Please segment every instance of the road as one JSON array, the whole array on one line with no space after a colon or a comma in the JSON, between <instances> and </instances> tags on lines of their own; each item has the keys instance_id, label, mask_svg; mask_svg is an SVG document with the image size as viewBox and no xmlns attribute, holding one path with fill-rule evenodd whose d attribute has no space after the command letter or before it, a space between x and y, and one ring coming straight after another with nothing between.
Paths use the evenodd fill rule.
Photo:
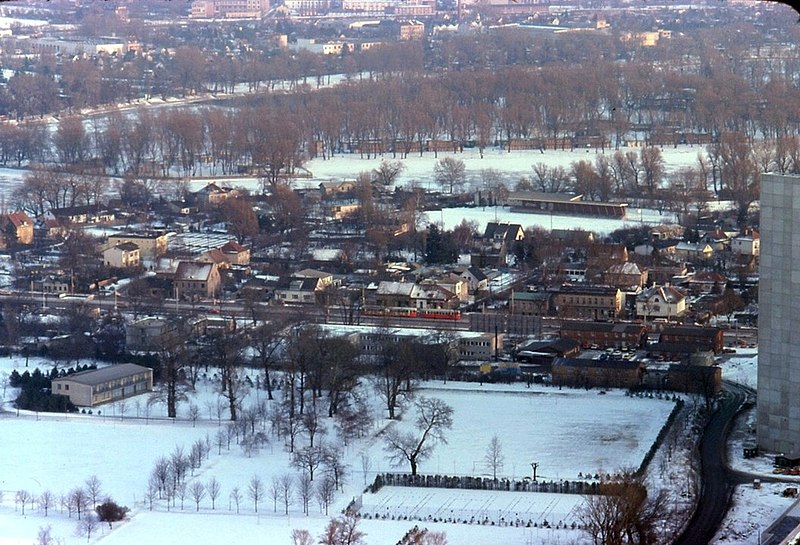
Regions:
<instances>
[{"instance_id":1,"label":"road","mask_svg":"<svg viewBox=\"0 0 800 545\"><path fill-rule=\"evenodd\" d=\"M675 545L693 545L710 543L723 521L729 509L734 488L738 484L746 483L750 478L734 472L728 467L727 452L727 437L731 426L736 416L742 408L748 396L753 394L753 390L732 383L724 382L723 387L724 394L718 408L713 414L705 428L699 445L701 465L701 487L696 509L683 532L675 541Z\"/></svg>"}]
</instances>

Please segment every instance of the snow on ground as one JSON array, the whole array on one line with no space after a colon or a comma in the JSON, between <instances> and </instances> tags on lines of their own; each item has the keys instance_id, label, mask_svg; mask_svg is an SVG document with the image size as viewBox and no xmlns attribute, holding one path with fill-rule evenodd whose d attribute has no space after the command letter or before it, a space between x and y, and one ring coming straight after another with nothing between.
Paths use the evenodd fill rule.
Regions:
<instances>
[{"instance_id":1,"label":"snow on ground","mask_svg":"<svg viewBox=\"0 0 800 545\"><path fill-rule=\"evenodd\" d=\"M257 515L245 492L252 476L259 475L268 488L274 477L297 471L288 466L289 456L280 440L273 437L270 444L249 458L237 445L219 450L213 438L221 427L212 404L216 400L214 372L210 369L189 398L203 410L195 428L186 418L188 403L183 403L177 423L163 418L163 409L157 405L145 419L143 398L127 400L124 416L119 404L101 407L101 415L36 415L9 411L0 415L0 491L0 544L30 544L40 526L53 525L53 534L67 544L83 543L86 538L75 535L76 521L56 506L47 517L29 504L24 517L13 496L22 488L37 496L47 489L60 497L92 475L99 477L105 493L132 509L131 520L110 531L104 529L91 540L106 544L197 542L253 542L286 544L292 528L307 528L317 537L328 520L315 502L306 518L297 500L289 507L289 516L274 512L272 501L264 498ZM530 462L540 462L538 478L575 480L579 473L610 471L639 464L673 405L668 401L628 397L614 390L600 396L597 391L565 390L545 386L425 383L421 395L440 397L454 408L454 428L447 433L448 444L437 446L430 460L420 466L422 472L486 475L482 460L492 433L499 435L506 461L501 475L522 478L530 474ZM552 515L554 524L570 517L581 497L533 493L467 493L457 490L403 489L388 487L376 495L363 494L363 505L387 508L389 520L365 520L361 523L371 545L394 544L414 524L446 532L452 545L503 541L509 545L585 542L586 536L578 530L500 527L500 510L531 517ZM207 460L191 479L206 483L213 476L223 485L215 510L206 497L198 510L188 497L183 509L157 501L151 513L144 496L148 476L155 460L181 446L188 452L193 442L208 436L214 445ZM373 480L376 471L407 471L407 467L392 468L385 459L379 438L337 447L350 467L349 481L330 509L336 515ZM444 509L467 519L476 512L474 504L497 510L496 525L390 520L404 517L409 493L429 498L420 513L423 517ZM0 374L25 368L24 357L0 358ZM237 516L228 496L235 486L246 495ZM31 357L27 369L53 367L50 362ZM263 391L251 389L244 406L266 397ZM358 457L365 452L373 466L364 474ZM398 425L409 425L413 419L409 415ZM335 443L332 432L321 440ZM15 394L10 387L4 394L8 400ZM373 431L377 431L387 423L379 421Z\"/></svg>"},{"instance_id":2,"label":"snow on ground","mask_svg":"<svg viewBox=\"0 0 800 545\"><path fill-rule=\"evenodd\" d=\"M655 225L675 223L676 219L674 214L667 212L661 214L654 210L634 208L629 211L626 219L618 219L587 217L552 214L542 214L518 212L511 212L508 207L460 207L456 208L445 208L440 211L426 213L426 222L442 224L446 230L451 230L459 225L464 220L477 222L479 232L484 232L487 223L493 221L503 221L521 224L523 228L537 227L547 230L559 229L566 230L581 229L591 231L599 235L607 234L618 229L639 225Z\"/></svg>"},{"instance_id":3,"label":"snow on ground","mask_svg":"<svg viewBox=\"0 0 800 545\"><path fill-rule=\"evenodd\" d=\"M460 153L448 153L413 155L403 158L389 154L364 159L358 154L340 154L328 159L314 158L304 163L303 167L311 173L310 177L295 180L294 186L298 188L316 188L321 181L354 179L362 172L369 172L379 167L382 161L397 161L403 164L404 169L397 178L396 185L401 186L416 185L432 191L441 189L435 185L434 170L437 162L446 157L464 161L467 181L473 185L479 184L482 170L492 169L499 172L503 180L510 189L522 178L531 178L533 174L532 166L541 162L551 167L560 166L568 170L572 163L581 160L594 161L599 152L580 150L546 150L542 152L535 150L522 150L509 153L495 148L486 150L482 159L477 149L466 149ZM676 148L663 148L662 153L665 163L665 172L669 174L675 170L696 163L697 153L706 153L702 147L680 146ZM240 186L255 192L259 190L258 178L234 176L227 178L221 175L216 183L221 185ZM207 184L209 180L190 180L190 188L195 191ZM610 158L615 150L606 150L604 154ZM625 152L638 149L622 147L621 151ZM212 173L203 171L199 176L206 176Z\"/></svg>"},{"instance_id":4,"label":"snow on ground","mask_svg":"<svg viewBox=\"0 0 800 545\"><path fill-rule=\"evenodd\" d=\"M754 479L759 478L766 480L776 476L788 482L762 482L760 489L751 484L741 485L735 488L732 508L712 544L717 545L729 544L756 545L760 542L760 534L784 512L796 500L782 496L783 490L790 486L800 486L800 476L794 477L773 474L773 462L775 453L761 453L756 458L748 459L743 458L743 444L755 440L756 414L754 407L738 418L732 430L728 446L728 457L731 468L752 474ZM721 366L723 370L723 378L755 389L757 385L757 348L737 348L736 353L725 357Z\"/></svg>"}]
</instances>

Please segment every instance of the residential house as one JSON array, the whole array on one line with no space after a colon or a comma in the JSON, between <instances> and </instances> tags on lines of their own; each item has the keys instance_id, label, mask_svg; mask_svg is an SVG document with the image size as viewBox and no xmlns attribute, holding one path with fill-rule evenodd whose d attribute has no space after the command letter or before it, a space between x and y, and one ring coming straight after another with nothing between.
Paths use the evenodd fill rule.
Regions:
<instances>
[{"instance_id":1,"label":"residential house","mask_svg":"<svg viewBox=\"0 0 800 545\"><path fill-rule=\"evenodd\" d=\"M316 304L320 293L325 289L325 285L321 279L316 277L293 277L280 280L274 291L275 300L283 303L298 304Z\"/></svg>"},{"instance_id":2,"label":"residential house","mask_svg":"<svg viewBox=\"0 0 800 545\"><path fill-rule=\"evenodd\" d=\"M685 294L678 289L672 286L654 286L641 292L636 298L636 313L637 317L644 318L645 322L655 319L677 320L683 317L687 309L686 304L687 303Z\"/></svg>"},{"instance_id":3,"label":"residential house","mask_svg":"<svg viewBox=\"0 0 800 545\"><path fill-rule=\"evenodd\" d=\"M327 198L335 196L352 195L355 191L357 186L357 182L352 180L347 180L343 181L324 181L319 184L320 193L322 198Z\"/></svg>"},{"instance_id":4,"label":"residential house","mask_svg":"<svg viewBox=\"0 0 800 545\"><path fill-rule=\"evenodd\" d=\"M33 281L33 291L40 291L47 294L55 294L70 293L72 286L71 280L69 276L47 275L40 279Z\"/></svg>"},{"instance_id":5,"label":"residential house","mask_svg":"<svg viewBox=\"0 0 800 545\"><path fill-rule=\"evenodd\" d=\"M580 229L562 229L556 228L551 230L551 237L554 239L569 245L583 245L593 243L596 238L593 232Z\"/></svg>"},{"instance_id":6,"label":"residential house","mask_svg":"<svg viewBox=\"0 0 800 545\"><path fill-rule=\"evenodd\" d=\"M176 298L188 299L195 298L212 298L217 296L221 289L221 277L218 266L214 263L204 263L189 261L180 261L176 269L174 283L176 294Z\"/></svg>"},{"instance_id":7,"label":"residential house","mask_svg":"<svg viewBox=\"0 0 800 545\"><path fill-rule=\"evenodd\" d=\"M641 362L633 360L617 359L597 360L581 358L557 358L553 361L551 372L553 385L589 388L624 388L631 389L640 386L645 370Z\"/></svg>"},{"instance_id":8,"label":"residential house","mask_svg":"<svg viewBox=\"0 0 800 545\"><path fill-rule=\"evenodd\" d=\"M3 249L16 244L27 245L32 244L34 239L34 222L24 211L19 211L0 216L0 229L3 233L0 237L0 244Z\"/></svg>"},{"instance_id":9,"label":"residential house","mask_svg":"<svg viewBox=\"0 0 800 545\"><path fill-rule=\"evenodd\" d=\"M550 312L551 294L547 292L522 292L512 291L510 302L510 310L511 314L531 316L540 316L538 317L548 316Z\"/></svg>"},{"instance_id":10,"label":"residential house","mask_svg":"<svg viewBox=\"0 0 800 545\"><path fill-rule=\"evenodd\" d=\"M612 263L602 274L602 282L607 285L613 286L625 290L640 288L646 284L648 275L647 270L643 270L640 266L633 262Z\"/></svg>"},{"instance_id":11,"label":"residential house","mask_svg":"<svg viewBox=\"0 0 800 545\"><path fill-rule=\"evenodd\" d=\"M684 233L684 227L677 224L663 224L652 227L650 231L650 235L653 240L663 240L676 239L682 237Z\"/></svg>"},{"instance_id":12,"label":"residential house","mask_svg":"<svg viewBox=\"0 0 800 545\"><path fill-rule=\"evenodd\" d=\"M240 196L241 192L237 189L229 187L222 187L213 182L209 182L206 186L191 194L193 200L201 209L210 206L216 206L221 204L230 198L234 198Z\"/></svg>"},{"instance_id":13,"label":"residential house","mask_svg":"<svg viewBox=\"0 0 800 545\"><path fill-rule=\"evenodd\" d=\"M730 246L731 240L730 236L721 228L717 227L716 229L704 233L699 242L709 244L714 252L719 252L727 250Z\"/></svg>"},{"instance_id":14,"label":"residential house","mask_svg":"<svg viewBox=\"0 0 800 545\"><path fill-rule=\"evenodd\" d=\"M459 305L459 299L455 294L437 285L423 285L407 282L380 281L373 295L376 306L391 308L395 307L425 309L457 309Z\"/></svg>"},{"instance_id":15,"label":"residential house","mask_svg":"<svg viewBox=\"0 0 800 545\"><path fill-rule=\"evenodd\" d=\"M489 283L487 275L478 267L471 266L461 269L456 269L455 271L461 278L467 282L468 289L470 293L474 293L487 290Z\"/></svg>"},{"instance_id":16,"label":"residential house","mask_svg":"<svg viewBox=\"0 0 800 545\"><path fill-rule=\"evenodd\" d=\"M583 347L587 348L595 345L602 348L615 348L632 347L636 348L645 346L647 339L647 329L642 323L624 322L604 322L569 320L561 321L560 336L564 338L574 339Z\"/></svg>"},{"instance_id":17,"label":"residential house","mask_svg":"<svg viewBox=\"0 0 800 545\"><path fill-rule=\"evenodd\" d=\"M116 401L151 391L153 387L153 371L149 368L133 364L119 364L99 369L79 372L52 381L51 390L53 394L68 396L73 404L84 407L93 407L97 405Z\"/></svg>"},{"instance_id":18,"label":"residential house","mask_svg":"<svg viewBox=\"0 0 800 545\"><path fill-rule=\"evenodd\" d=\"M487 267L505 267L508 263L508 257L513 248L515 242L524 239L524 230L520 224L515 224L497 221L488 223L483 236L471 253L470 260L471 266L480 268Z\"/></svg>"},{"instance_id":19,"label":"residential house","mask_svg":"<svg viewBox=\"0 0 800 545\"><path fill-rule=\"evenodd\" d=\"M173 319L153 317L145 317L126 325L125 329L126 335L126 350L133 352L142 351L153 352L157 352L163 349L172 342L179 338L180 334L177 322Z\"/></svg>"},{"instance_id":20,"label":"residential house","mask_svg":"<svg viewBox=\"0 0 800 545\"><path fill-rule=\"evenodd\" d=\"M251 256L251 252L249 248L244 247L235 240L231 240L222 246L220 249L225 256L228 262L233 265L249 265Z\"/></svg>"},{"instance_id":21,"label":"residential house","mask_svg":"<svg viewBox=\"0 0 800 545\"><path fill-rule=\"evenodd\" d=\"M140 255L140 250L138 245L132 242L126 242L108 248L103 251L103 261L106 266L120 268L137 267L141 264Z\"/></svg>"},{"instance_id":22,"label":"residential house","mask_svg":"<svg viewBox=\"0 0 800 545\"><path fill-rule=\"evenodd\" d=\"M321 206L321 217L328 220L341 220L353 217L358 213L361 207L360 203L356 202L345 202L338 201L334 202L324 203Z\"/></svg>"},{"instance_id":23,"label":"residential house","mask_svg":"<svg viewBox=\"0 0 800 545\"><path fill-rule=\"evenodd\" d=\"M167 253L168 241L166 234L157 232L141 233L136 233L128 232L109 235L107 243L111 246L115 246L119 244L132 242L139 246L140 259L145 260L153 260Z\"/></svg>"},{"instance_id":24,"label":"residential house","mask_svg":"<svg viewBox=\"0 0 800 545\"><path fill-rule=\"evenodd\" d=\"M703 242L694 243L682 241L675 246L675 253L678 257L692 261L708 261L714 256L714 249L710 244Z\"/></svg>"},{"instance_id":25,"label":"residential house","mask_svg":"<svg viewBox=\"0 0 800 545\"><path fill-rule=\"evenodd\" d=\"M687 269L685 264L681 263L682 264L668 265L656 265L648 268L648 281L658 285L665 285L673 282L673 278L685 276L687 273Z\"/></svg>"},{"instance_id":26,"label":"residential house","mask_svg":"<svg viewBox=\"0 0 800 545\"><path fill-rule=\"evenodd\" d=\"M328 287L332 286L336 283L333 274L324 271L313 269L307 269L309 268L295 272L292 276L295 278L301 278L318 279L319 283L320 289L324 289Z\"/></svg>"},{"instance_id":27,"label":"residential house","mask_svg":"<svg viewBox=\"0 0 800 545\"><path fill-rule=\"evenodd\" d=\"M749 256L760 256L760 234L758 231L751 229L747 229L744 233L733 238L731 242L731 251L734 253Z\"/></svg>"},{"instance_id":28,"label":"residential house","mask_svg":"<svg viewBox=\"0 0 800 545\"><path fill-rule=\"evenodd\" d=\"M107 210L100 208L96 205L83 205L79 206L55 208L48 211L45 215L46 218L55 220L63 225L76 224L80 224L109 223L115 221L115 215L113 211Z\"/></svg>"},{"instance_id":29,"label":"residential house","mask_svg":"<svg viewBox=\"0 0 800 545\"><path fill-rule=\"evenodd\" d=\"M225 269L229 268L230 264L226 255L218 248L212 248L201 254L194 260L203 263L214 263L221 269Z\"/></svg>"},{"instance_id":30,"label":"residential house","mask_svg":"<svg viewBox=\"0 0 800 545\"><path fill-rule=\"evenodd\" d=\"M523 227L519 224L505 222L489 221L483 235L483 239L492 243L495 248L499 249L502 245L509 249L513 248L513 243L524 239L525 235Z\"/></svg>"},{"instance_id":31,"label":"residential house","mask_svg":"<svg viewBox=\"0 0 800 545\"><path fill-rule=\"evenodd\" d=\"M618 288L610 286L580 285L565 284L555 293L554 302L559 317L566 318L601 320L613 320L620 316L623 306L623 294Z\"/></svg>"},{"instance_id":32,"label":"residential house","mask_svg":"<svg viewBox=\"0 0 800 545\"><path fill-rule=\"evenodd\" d=\"M422 280L421 284L426 285L436 285L441 287L454 294L462 302L467 302L469 298L468 284L458 275L451 273L446 273L442 275L434 278Z\"/></svg>"},{"instance_id":33,"label":"residential house","mask_svg":"<svg viewBox=\"0 0 800 545\"><path fill-rule=\"evenodd\" d=\"M728 281L726 277L718 272L710 271L703 271L688 277L682 284L691 293L697 295L715 293L720 294L724 292Z\"/></svg>"}]
</instances>

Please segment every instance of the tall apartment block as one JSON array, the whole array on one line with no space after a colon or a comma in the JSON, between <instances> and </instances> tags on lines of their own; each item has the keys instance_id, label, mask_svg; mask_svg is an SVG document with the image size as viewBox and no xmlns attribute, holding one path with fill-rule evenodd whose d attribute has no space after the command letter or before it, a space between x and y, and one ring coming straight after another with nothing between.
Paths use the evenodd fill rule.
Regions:
<instances>
[{"instance_id":1,"label":"tall apartment block","mask_svg":"<svg viewBox=\"0 0 800 545\"><path fill-rule=\"evenodd\" d=\"M761 246L759 290L759 344L757 402L757 435L760 448L794 458L800 457L800 322L796 321L800 316L800 176L763 174L761 185L761 219L760 224Z\"/></svg>"}]
</instances>

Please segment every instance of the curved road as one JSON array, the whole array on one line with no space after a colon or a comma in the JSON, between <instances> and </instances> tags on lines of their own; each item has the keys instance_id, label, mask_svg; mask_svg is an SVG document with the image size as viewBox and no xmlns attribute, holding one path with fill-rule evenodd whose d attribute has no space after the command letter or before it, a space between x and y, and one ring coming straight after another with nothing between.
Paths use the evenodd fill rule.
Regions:
<instances>
[{"instance_id":1,"label":"curved road","mask_svg":"<svg viewBox=\"0 0 800 545\"><path fill-rule=\"evenodd\" d=\"M749 481L743 475L734 472L728 467L727 452L727 435L736 416L742 409L745 401L752 390L736 384L724 382L725 395L706 426L700 442L701 476L701 487L697 507L683 532L675 541L675 545L694 545L710 543L723 521L729 509L734 486Z\"/></svg>"}]
</instances>

